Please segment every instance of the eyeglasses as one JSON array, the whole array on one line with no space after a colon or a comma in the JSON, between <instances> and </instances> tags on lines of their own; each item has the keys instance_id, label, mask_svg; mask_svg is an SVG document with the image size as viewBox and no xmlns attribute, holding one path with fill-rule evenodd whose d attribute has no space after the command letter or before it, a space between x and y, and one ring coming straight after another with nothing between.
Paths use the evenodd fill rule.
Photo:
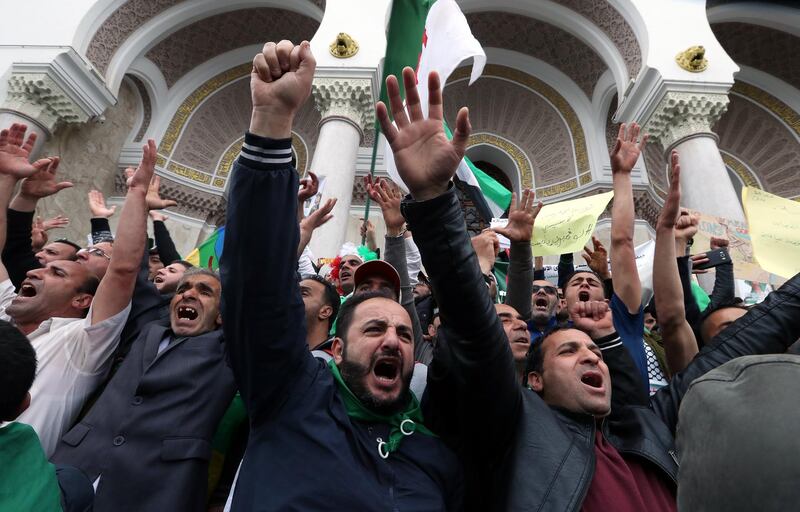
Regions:
<instances>
[{"instance_id":1,"label":"eyeglasses","mask_svg":"<svg viewBox=\"0 0 800 512\"><path fill-rule=\"evenodd\" d=\"M557 288L552 286L546 286L548 285L543 286L537 285L533 284L535 285L532 285L532 293L536 293L541 290L543 290L546 294L551 295L557 295Z\"/></svg>"},{"instance_id":2,"label":"eyeglasses","mask_svg":"<svg viewBox=\"0 0 800 512\"><path fill-rule=\"evenodd\" d=\"M109 260L112 258L108 254L101 249L97 247L88 247L90 248L85 248L78 251L78 254L84 254L82 253L103 257Z\"/></svg>"}]
</instances>

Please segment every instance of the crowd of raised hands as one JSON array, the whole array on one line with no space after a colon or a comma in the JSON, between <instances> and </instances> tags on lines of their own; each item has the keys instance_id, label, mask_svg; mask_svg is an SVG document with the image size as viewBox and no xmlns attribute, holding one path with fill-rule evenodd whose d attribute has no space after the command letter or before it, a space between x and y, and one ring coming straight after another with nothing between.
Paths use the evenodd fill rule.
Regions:
<instances>
[{"instance_id":1,"label":"crowd of raised hands","mask_svg":"<svg viewBox=\"0 0 800 512\"><path fill-rule=\"evenodd\" d=\"M0 415L0 450L8 456L0 470L1 510L623 510L700 510L704 500L723 500L711 489L721 467L736 467L693 434L705 417L696 400L712 401L716 414L739 412L737 402L749 393L741 356L790 353L800 334L800 284L795 277L751 309L735 297L732 264L718 266L708 302L700 301L691 274L709 261L707 253L687 254L700 220L681 206L680 155L669 154L670 187L657 224L651 291L640 280L633 243L635 217L631 173L648 140L636 123L622 124L610 156L614 190L609 248L595 235L581 253L586 265L575 265L572 254L560 255L556 277L546 275L542 258L532 252L531 238L542 203L532 189L513 194L505 225L469 235L453 178L472 131L467 107L457 111L452 140L445 137L442 85L436 72L418 80L411 68L402 71L405 99L396 76L386 78L388 105L378 102L375 112L408 195L387 178L364 177L367 194L381 209L386 237L378 241L375 223L363 218L360 234L367 248L349 248L323 266L310 255L309 241L332 217L337 197L326 198L306 213L305 206L320 195L319 179L312 171L300 179L291 164L291 133L295 115L308 99L316 66L309 42L267 43L254 59L251 80L252 115L241 154L232 171L220 273L183 261L166 229L164 210L178 204L161 196L154 139L143 146L140 166L125 170L127 191L119 213L98 190L88 191L89 245L54 235L86 212L66 211L44 221L36 214L39 201L75 187L60 174L58 156L31 161L36 138L23 123L0 130ZM727 398L705 391L703 375L735 367L738 391ZM785 504L792 491L780 488L763 502ZM423 115L418 86L428 88L427 116ZM728 240L714 238L709 249L726 248ZM761 454L769 454L774 440L767 437ZM148 244L148 216L156 246ZM687 453L693 463L677 471ZM501 250L500 235L511 244Z\"/></svg>"}]
</instances>

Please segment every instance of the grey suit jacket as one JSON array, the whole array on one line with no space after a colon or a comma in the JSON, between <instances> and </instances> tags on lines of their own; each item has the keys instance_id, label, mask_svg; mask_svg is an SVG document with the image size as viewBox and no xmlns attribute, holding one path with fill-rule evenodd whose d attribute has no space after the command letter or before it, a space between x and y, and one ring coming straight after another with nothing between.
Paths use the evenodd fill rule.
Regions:
<instances>
[{"instance_id":1,"label":"grey suit jacket","mask_svg":"<svg viewBox=\"0 0 800 512\"><path fill-rule=\"evenodd\" d=\"M73 465L84 471L92 481L101 476L95 499L94 511L133 511L148 510L203 511L206 503L208 463L212 453L211 440L219 421L233 398L236 388L231 370L226 362L223 335L221 330L174 342L158 355L159 342L168 334L168 327L152 323L145 327L123 363L87 416L63 436L52 459L56 463Z\"/></svg>"}]
</instances>

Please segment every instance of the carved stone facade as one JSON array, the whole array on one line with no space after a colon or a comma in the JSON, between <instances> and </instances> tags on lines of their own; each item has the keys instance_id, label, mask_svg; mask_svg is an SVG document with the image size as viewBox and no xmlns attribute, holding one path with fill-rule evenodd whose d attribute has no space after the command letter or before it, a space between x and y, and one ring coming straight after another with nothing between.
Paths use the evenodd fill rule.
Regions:
<instances>
[{"instance_id":1,"label":"carved stone facade","mask_svg":"<svg viewBox=\"0 0 800 512\"><path fill-rule=\"evenodd\" d=\"M89 119L89 114L79 107L57 83L45 73L13 73L8 80L8 95L3 108L21 113L35 120L45 128L51 134L59 124L82 123Z\"/></svg>"},{"instance_id":2,"label":"carved stone facade","mask_svg":"<svg viewBox=\"0 0 800 512\"><path fill-rule=\"evenodd\" d=\"M795 87L800 89L800 61L797 57L798 48L800 48L800 37L760 25L732 22L712 25L712 29L720 43L733 60L739 64L751 67L772 75Z\"/></svg>"},{"instance_id":3,"label":"carved stone facade","mask_svg":"<svg viewBox=\"0 0 800 512\"><path fill-rule=\"evenodd\" d=\"M452 127L458 108L463 105L469 106L473 132L494 134L508 140L522 151L532 167L532 183L536 185L536 193L540 198L568 191L579 186L579 178L590 173L585 139L582 127L574 111L558 92L539 80L517 70L495 65L487 65L482 77L471 86L467 87L466 68L459 68L448 83L444 106L445 117ZM507 153L514 153L508 148L501 148ZM525 187L524 174L521 181Z\"/></svg>"},{"instance_id":4,"label":"carved stone facade","mask_svg":"<svg viewBox=\"0 0 800 512\"><path fill-rule=\"evenodd\" d=\"M541 60L560 70L572 79L590 99L599 77L608 68L596 52L576 37L557 27L542 21L511 13L495 11L470 13L466 15L472 32L484 47L494 47L520 52Z\"/></svg>"},{"instance_id":5,"label":"carved stone facade","mask_svg":"<svg viewBox=\"0 0 800 512\"><path fill-rule=\"evenodd\" d=\"M778 100L764 91L746 83L737 82L732 90L730 105L728 111L715 126L714 130L719 136L719 148L731 156L726 163L747 185L753 186L758 184L749 183L748 173L753 172L766 191L786 197L796 197L800 195L800 115ZM744 168L737 166L737 160Z\"/></svg>"},{"instance_id":6,"label":"carved stone facade","mask_svg":"<svg viewBox=\"0 0 800 512\"><path fill-rule=\"evenodd\" d=\"M630 25L625 19L609 2L593 0L554 0L559 4L571 9L588 19L603 31L615 45L625 61L629 76L632 78L636 76L641 68L642 60L640 45Z\"/></svg>"},{"instance_id":7,"label":"carved stone facade","mask_svg":"<svg viewBox=\"0 0 800 512\"><path fill-rule=\"evenodd\" d=\"M104 74L115 53L127 38L146 23L166 10L187 0L129 0L116 9L103 23L94 34L86 51L87 58ZM325 8L325 0L312 0L310 1L324 12Z\"/></svg>"},{"instance_id":8,"label":"carved stone facade","mask_svg":"<svg viewBox=\"0 0 800 512\"><path fill-rule=\"evenodd\" d=\"M168 86L172 86L185 74L204 62L225 52L246 46L263 43L266 33L273 40L278 41L285 39L294 41L311 40L319 25L318 21L288 10L269 8L253 8L228 12L208 17L181 29L170 35L147 52L146 57L154 62L162 72Z\"/></svg>"},{"instance_id":9,"label":"carved stone facade","mask_svg":"<svg viewBox=\"0 0 800 512\"><path fill-rule=\"evenodd\" d=\"M135 86L142 104L142 121L138 130L133 140L137 142L141 141L150 125L152 118L152 107L151 100L146 88L140 79L131 75L127 75L134 85Z\"/></svg>"},{"instance_id":10,"label":"carved stone facade","mask_svg":"<svg viewBox=\"0 0 800 512\"><path fill-rule=\"evenodd\" d=\"M224 188L231 167L240 150L242 135L249 126L251 107L249 84L249 65L243 65L224 72L206 82L186 98L173 117L159 147L159 160L156 166L166 174L172 173L184 179L214 189L219 195ZM303 172L316 143L320 118L312 103L308 101L297 114L293 128L295 135L294 146L298 169Z\"/></svg>"},{"instance_id":11,"label":"carved stone facade","mask_svg":"<svg viewBox=\"0 0 800 512\"><path fill-rule=\"evenodd\" d=\"M347 120L357 127L363 138L365 128L374 124L374 109L371 80L365 79L340 78L315 78L312 87L312 94L323 123L330 118L337 118Z\"/></svg>"},{"instance_id":12,"label":"carved stone facade","mask_svg":"<svg viewBox=\"0 0 800 512\"><path fill-rule=\"evenodd\" d=\"M644 127L644 132L649 133L652 139L659 141L666 150L685 137L700 133L712 133L711 128L727 109L728 101L727 95L719 93L676 92L668 91L661 100Z\"/></svg>"},{"instance_id":13,"label":"carved stone facade","mask_svg":"<svg viewBox=\"0 0 800 512\"><path fill-rule=\"evenodd\" d=\"M100 190L108 197L114 195L114 175L118 167L118 159L127 136L133 131L137 108L136 93L129 83L123 82L115 105L106 110L104 123L68 124L57 131L42 146L41 155L59 155L62 160L57 172L59 181L70 181L75 185L40 201L36 213L46 218L65 213L70 219L70 224L66 229L50 232L50 238L66 237L78 243L84 243L90 230L87 194L92 189Z\"/></svg>"}]
</instances>

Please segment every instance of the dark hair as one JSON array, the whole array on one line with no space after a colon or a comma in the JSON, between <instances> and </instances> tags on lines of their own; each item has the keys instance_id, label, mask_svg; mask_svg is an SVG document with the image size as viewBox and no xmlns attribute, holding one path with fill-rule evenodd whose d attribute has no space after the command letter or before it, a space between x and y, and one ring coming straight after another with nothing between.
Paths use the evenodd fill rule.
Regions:
<instances>
[{"instance_id":1,"label":"dark hair","mask_svg":"<svg viewBox=\"0 0 800 512\"><path fill-rule=\"evenodd\" d=\"M8 322L0 320L0 390L0 420L13 420L34 380L37 364L35 351L26 337L15 327Z\"/></svg>"},{"instance_id":2,"label":"dark hair","mask_svg":"<svg viewBox=\"0 0 800 512\"><path fill-rule=\"evenodd\" d=\"M67 260L73 261L77 260L77 251L81 250L81 247L77 244L65 238L60 238L52 241L52 243L61 243L69 246L75 249L75 253Z\"/></svg>"},{"instance_id":3,"label":"dark hair","mask_svg":"<svg viewBox=\"0 0 800 512\"><path fill-rule=\"evenodd\" d=\"M76 293L82 293L90 295L94 297L96 293L100 283L100 279L96 276L90 272L87 272L87 276L81 285L77 288ZM83 312L83 317L85 318L90 308L87 307Z\"/></svg>"},{"instance_id":4,"label":"dark hair","mask_svg":"<svg viewBox=\"0 0 800 512\"><path fill-rule=\"evenodd\" d=\"M204 268L198 267L193 267L186 270L181 278L178 283L177 287L179 287L189 278L196 275L204 275L212 277L218 281L221 286L221 279L218 273L212 270Z\"/></svg>"},{"instance_id":5,"label":"dark hair","mask_svg":"<svg viewBox=\"0 0 800 512\"><path fill-rule=\"evenodd\" d=\"M357 294L352 296L341 305L336 322L336 327L335 336L346 342L346 334L352 322L354 311L362 303L375 298L381 298L393 300L391 297L387 297L385 293L378 291L370 291Z\"/></svg>"},{"instance_id":6,"label":"dark hair","mask_svg":"<svg viewBox=\"0 0 800 512\"><path fill-rule=\"evenodd\" d=\"M306 274L301 276L301 281L306 280L312 280L321 284L324 286L324 293L323 295L324 303L328 305L332 308L332 313L328 320L328 327L331 328L337 317L341 303L340 297L334 285L323 277L317 274Z\"/></svg>"},{"instance_id":7,"label":"dark hair","mask_svg":"<svg viewBox=\"0 0 800 512\"><path fill-rule=\"evenodd\" d=\"M590 269L576 269L567 275L566 279L563 280L563 285L562 289L565 288L574 276L580 273L588 273L594 275L602 285L603 280L597 273Z\"/></svg>"},{"instance_id":8,"label":"dark hair","mask_svg":"<svg viewBox=\"0 0 800 512\"><path fill-rule=\"evenodd\" d=\"M698 330L702 337L702 328L706 320L714 313L720 310L732 308L749 311L749 308L745 306L743 300L735 296L733 299L726 300L714 305L711 304L702 312L697 324Z\"/></svg>"},{"instance_id":9,"label":"dark hair","mask_svg":"<svg viewBox=\"0 0 800 512\"><path fill-rule=\"evenodd\" d=\"M170 264L174 264L176 263L180 264L185 267L186 270L188 270L195 267L194 266L193 264L185 260L181 260L179 259L171 262Z\"/></svg>"},{"instance_id":10,"label":"dark hair","mask_svg":"<svg viewBox=\"0 0 800 512\"><path fill-rule=\"evenodd\" d=\"M531 343L526 359L525 371L523 377L523 384L527 384L527 377L529 373L534 372L541 374L543 370L544 355L542 347L547 338L558 332L569 330L580 330L566 322L561 322L546 330L540 340L535 343Z\"/></svg>"}]
</instances>

